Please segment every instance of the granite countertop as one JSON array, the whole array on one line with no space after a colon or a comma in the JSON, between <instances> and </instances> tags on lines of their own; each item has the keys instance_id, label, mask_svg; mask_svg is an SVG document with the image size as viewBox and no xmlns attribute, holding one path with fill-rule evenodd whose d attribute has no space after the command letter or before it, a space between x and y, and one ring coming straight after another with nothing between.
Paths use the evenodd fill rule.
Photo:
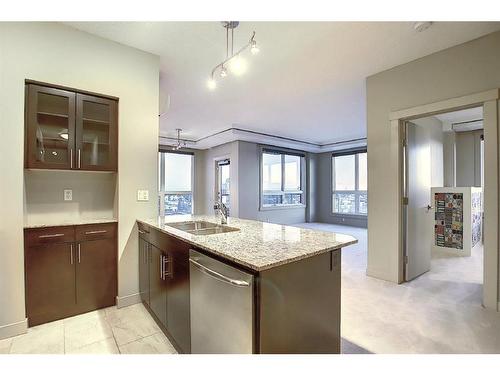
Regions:
<instances>
[{"instance_id":1,"label":"granite countertop","mask_svg":"<svg viewBox=\"0 0 500 375\"><path fill-rule=\"evenodd\" d=\"M246 220L229 217L227 225L231 227L240 228L238 231L207 235L194 235L169 226L168 223L197 220L220 223L217 216L184 215L162 217L155 219L138 221L156 228L165 233L190 243L197 247L208 251L256 271L263 271L281 265L286 264L350 245L359 242L353 236L338 233L327 232L250 220Z\"/></svg>"},{"instance_id":2,"label":"granite countertop","mask_svg":"<svg viewBox=\"0 0 500 375\"><path fill-rule=\"evenodd\" d=\"M114 223L118 222L118 219L112 218L108 218L106 219L102 218L98 219L92 218L84 219L65 220L50 222L38 223L40 222L29 222L24 224L24 228L27 229L43 228L47 227L64 226L83 225L90 224L95 224Z\"/></svg>"}]
</instances>

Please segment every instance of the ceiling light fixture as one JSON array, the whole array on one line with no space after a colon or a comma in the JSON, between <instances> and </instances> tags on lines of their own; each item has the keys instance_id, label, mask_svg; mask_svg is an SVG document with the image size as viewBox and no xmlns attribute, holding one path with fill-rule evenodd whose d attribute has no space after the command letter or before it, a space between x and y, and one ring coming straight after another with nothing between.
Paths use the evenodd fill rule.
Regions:
<instances>
[{"instance_id":1,"label":"ceiling light fixture","mask_svg":"<svg viewBox=\"0 0 500 375\"><path fill-rule=\"evenodd\" d=\"M177 128L179 129L175 129L177 133L177 143L171 148L174 150L178 150L182 148L182 147L186 147L186 143L185 141L181 141L180 134L182 130L182 129Z\"/></svg>"},{"instance_id":2,"label":"ceiling light fixture","mask_svg":"<svg viewBox=\"0 0 500 375\"><path fill-rule=\"evenodd\" d=\"M254 30L248 43L241 48L235 53L234 50L234 29L239 26L239 21L222 21L222 25L226 30L226 56L225 60L215 66L212 70L210 78L207 83L207 87L211 90L213 90L217 87L216 76L217 71L220 71L218 75L222 78L227 77L228 73L227 67L234 75L238 76L244 74L247 69L247 64L246 60L242 58L241 53L250 47L250 52L254 55L258 53L259 51L255 37L255 32Z\"/></svg>"}]
</instances>

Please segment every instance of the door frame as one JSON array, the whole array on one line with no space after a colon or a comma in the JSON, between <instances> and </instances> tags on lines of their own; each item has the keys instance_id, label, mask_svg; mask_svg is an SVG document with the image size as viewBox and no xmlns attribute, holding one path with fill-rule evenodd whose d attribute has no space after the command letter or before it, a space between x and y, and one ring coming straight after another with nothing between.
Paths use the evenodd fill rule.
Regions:
<instances>
[{"instance_id":1,"label":"door frame","mask_svg":"<svg viewBox=\"0 0 500 375\"><path fill-rule=\"evenodd\" d=\"M496 311L500 310L500 303L498 302L499 280L499 208L499 134L500 88L490 90L396 111L390 112L389 117L391 129L398 137L398 189L399 193L398 216L399 228L398 235L399 239L398 260L398 283L404 282L404 261L406 241L405 192L405 160L404 156L405 148L405 123L410 120L458 110L483 106L484 150L484 169L490 171L484 178L484 215L485 221L484 230L483 289L483 306Z\"/></svg>"}]
</instances>

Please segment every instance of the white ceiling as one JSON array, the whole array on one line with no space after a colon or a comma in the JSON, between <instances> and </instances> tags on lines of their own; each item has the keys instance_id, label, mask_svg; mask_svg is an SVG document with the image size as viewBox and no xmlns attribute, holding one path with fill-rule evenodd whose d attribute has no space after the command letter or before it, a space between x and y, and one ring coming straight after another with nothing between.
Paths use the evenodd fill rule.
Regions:
<instances>
[{"instance_id":1,"label":"white ceiling","mask_svg":"<svg viewBox=\"0 0 500 375\"><path fill-rule=\"evenodd\" d=\"M483 107L477 107L441 114L434 116L444 123L451 123L449 124L455 123L478 120L483 118Z\"/></svg>"},{"instance_id":2,"label":"white ceiling","mask_svg":"<svg viewBox=\"0 0 500 375\"><path fill-rule=\"evenodd\" d=\"M183 128L183 138L195 140L232 127L292 138L320 144L366 137L365 90L365 77L500 29L500 23L476 22L437 22L424 32L416 33L411 22L242 22L235 32L235 50L248 41L253 29L261 52L256 56L245 54L248 64L248 72L240 77L227 76L215 91L208 91L206 82L213 67L225 57L225 29L217 22L71 22L67 25L161 56L160 86L163 93L170 95L170 108L160 121L160 134L170 136L175 136L175 128Z\"/></svg>"}]
</instances>

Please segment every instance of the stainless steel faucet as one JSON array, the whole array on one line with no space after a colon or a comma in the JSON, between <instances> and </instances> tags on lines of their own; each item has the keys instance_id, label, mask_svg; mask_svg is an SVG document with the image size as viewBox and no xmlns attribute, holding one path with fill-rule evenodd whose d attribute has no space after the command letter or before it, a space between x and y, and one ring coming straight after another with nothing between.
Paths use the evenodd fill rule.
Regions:
<instances>
[{"instance_id":1,"label":"stainless steel faucet","mask_svg":"<svg viewBox=\"0 0 500 375\"><path fill-rule=\"evenodd\" d=\"M229 211L226 205L221 200L214 205L214 209L219 213L221 221L221 224L227 224L227 219Z\"/></svg>"}]
</instances>

